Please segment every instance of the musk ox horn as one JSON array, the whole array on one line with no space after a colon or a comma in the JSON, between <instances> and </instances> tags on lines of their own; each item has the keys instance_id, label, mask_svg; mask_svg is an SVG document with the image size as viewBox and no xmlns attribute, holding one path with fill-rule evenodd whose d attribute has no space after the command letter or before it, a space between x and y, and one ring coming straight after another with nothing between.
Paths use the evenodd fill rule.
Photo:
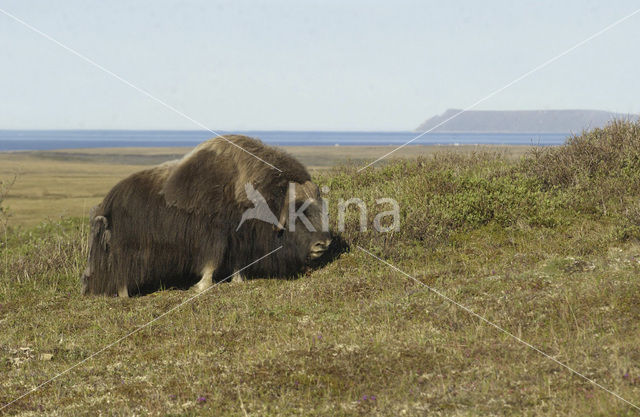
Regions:
<instances>
[{"instance_id":1,"label":"musk ox horn","mask_svg":"<svg viewBox=\"0 0 640 417\"><path fill-rule=\"evenodd\" d=\"M289 216L289 206L291 199L291 192L293 191L295 195L294 202L302 202L308 200L319 200L319 190L316 184L311 181L307 181L302 184L296 182L293 187L289 186L287 190L280 214L278 228L282 229L286 228L286 224Z\"/></svg>"}]
</instances>

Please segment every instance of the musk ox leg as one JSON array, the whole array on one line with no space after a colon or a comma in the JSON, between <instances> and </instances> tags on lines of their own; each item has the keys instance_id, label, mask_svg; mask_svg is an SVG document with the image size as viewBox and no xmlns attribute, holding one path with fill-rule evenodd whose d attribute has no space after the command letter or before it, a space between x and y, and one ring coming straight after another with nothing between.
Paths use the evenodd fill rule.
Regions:
<instances>
[{"instance_id":1,"label":"musk ox leg","mask_svg":"<svg viewBox=\"0 0 640 417\"><path fill-rule=\"evenodd\" d=\"M128 288L126 284L118 288L118 297L127 298L129 297Z\"/></svg>"},{"instance_id":2,"label":"musk ox leg","mask_svg":"<svg viewBox=\"0 0 640 417\"><path fill-rule=\"evenodd\" d=\"M237 273L233 276L232 281L234 283L241 283L246 281L245 277L240 273Z\"/></svg>"},{"instance_id":3,"label":"musk ox leg","mask_svg":"<svg viewBox=\"0 0 640 417\"><path fill-rule=\"evenodd\" d=\"M203 269L202 273L202 278L194 287L197 292L202 292L210 288L213 284L213 274L215 269L212 265L208 265Z\"/></svg>"}]
</instances>

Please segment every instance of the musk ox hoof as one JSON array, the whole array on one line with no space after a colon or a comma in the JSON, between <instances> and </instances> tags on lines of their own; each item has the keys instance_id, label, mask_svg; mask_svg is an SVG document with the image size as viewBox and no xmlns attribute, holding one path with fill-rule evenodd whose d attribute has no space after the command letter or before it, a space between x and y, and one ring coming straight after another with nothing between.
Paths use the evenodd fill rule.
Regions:
<instances>
[{"instance_id":1,"label":"musk ox hoof","mask_svg":"<svg viewBox=\"0 0 640 417\"><path fill-rule=\"evenodd\" d=\"M207 280L202 280L192 287L197 293L200 293L205 291L214 285L211 280L211 279Z\"/></svg>"},{"instance_id":2,"label":"musk ox hoof","mask_svg":"<svg viewBox=\"0 0 640 417\"><path fill-rule=\"evenodd\" d=\"M246 281L245 277L243 275L239 274L235 274L232 279L231 282L234 283L242 283Z\"/></svg>"}]
</instances>

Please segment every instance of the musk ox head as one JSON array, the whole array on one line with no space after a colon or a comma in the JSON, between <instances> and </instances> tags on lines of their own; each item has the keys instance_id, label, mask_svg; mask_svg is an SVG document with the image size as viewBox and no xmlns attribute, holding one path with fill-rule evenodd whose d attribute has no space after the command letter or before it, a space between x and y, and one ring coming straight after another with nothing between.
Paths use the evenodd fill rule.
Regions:
<instances>
[{"instance_id":1,"label":"musk ox head","mask_svg":"<svg viewBox=\"0 0 640 417\"><path fill-rule=\"evenodd\" d=\"M303 184L291 182L280 214L278 234L282 237L285 245L292 245L296 250L296 256L305 262L313 261L319 258L329 249L332 239L328 229L328 221L326 209L321 202L318 188L312 181L307 181Z\"/></svg>"},{"instance_id":2,"label":"musk ox head","mask_svg":"<svg viewBox=\"0 0 640 417\"><path fill-rule=\"evenodd\" d=\"M328 250L332 241L332 236L328 229L328 220L321 202L317 186L310 181L302 183L289 183L287 192L283 194L278 193L277 201L269 205L266 198L262 198L261 194L250 185L246 186L253 206L245 210L235 231L231 232L232 240L239 242L235 246L237 254L246 251L239 259L254 259L265 253L276 248L280 248L276 254L254 266L243 275L248 276L290 276L308 266L314 265ZM248 246L241 242L252 242ZM236 270L242 266L234 265Z\"/></svg>"},{"instance_id":3,"label":"musk ox head","mask_svg":"<svg viewBox=\"0 0 640 417\"><path fill-rule=\"evenodd\" d=\"M188 286L196 282L202 287L240 271L245 277L284 277L293 275L326 256L332 239L319 190L304 167L290 155L248 137L233 135L204 142L183 158L132 175L116 185L97 208L93 216L89 260L84 279L86 293L125 294L159 286ZM277 249L272 255L252 264L256 260Z\"/></svg>"}]
</instances>

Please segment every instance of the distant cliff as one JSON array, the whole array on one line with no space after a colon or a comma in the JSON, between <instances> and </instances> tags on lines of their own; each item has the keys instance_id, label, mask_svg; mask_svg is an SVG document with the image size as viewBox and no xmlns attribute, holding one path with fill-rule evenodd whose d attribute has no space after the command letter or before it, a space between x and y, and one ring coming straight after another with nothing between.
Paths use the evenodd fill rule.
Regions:
<instances>
[{"instance_id":1,"label":"distant cliff","mask_svg":"<svg viewBox=\"0 0 640 417\"><path fill-rule=\"evenodd\" d=\"M601 127L614 119L637 119L639 115L622 114L596 110L537 110L515 111L471 111L463 112L451 120L445 121L461 111L457 109L449 109L444 114L435 116L427 120L415 129L417 131L424 132L438 126L432 132L476 132L481 133L485 132L498 133L578 133L585 129Z\"/></svg>"}]
</instances>

